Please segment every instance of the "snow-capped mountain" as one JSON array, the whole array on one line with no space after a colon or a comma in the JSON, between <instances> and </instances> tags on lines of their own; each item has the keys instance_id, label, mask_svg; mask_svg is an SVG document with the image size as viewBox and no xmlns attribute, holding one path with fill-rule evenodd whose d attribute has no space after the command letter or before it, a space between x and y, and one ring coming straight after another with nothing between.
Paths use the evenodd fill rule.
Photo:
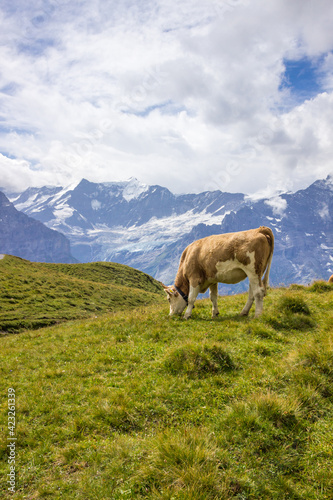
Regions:
<instances>
[{"instance_id":1,"label":"snow-capped mountain","mask_svg":"<svg viewBox=\"0 0 333 500\"><path fill-rule=\"evenodd\" d=\"M72 253L81 262L104 260L120 262L142 269L159 278L170 282L178 264L180 248L170 261L171 269L161 257L169 246L174 244L199 224L211 225L220 224L224 216L234 210L238 210L244 203L244 195L224 193L219 191L176 196L167 189L159 186L145 186L134 178L126 182L104 183L96 184L83 179L78 185L63 189L54 187L30 188L12 200L16 208L46 224L47 226L64 234L70 239Z\"/></svg>"},{"instance_id":2,"label":"snow-capped mountain","mask_svg":"<svg viewBox=\"0 0 333 500\"><path fill-rule=\"evenodd\" d=\"M232 194L218 191L195 194L174 195L167 189L160 186L147 186L132 178L127 182L93 183L84 179L77 185L66 188L55 187L31 188L20 194L10 197L16 208L67 236L71 243L72 254L81 262L104 260L119 262L138 268L167 283L173 282L182 250L193 240L213 234L243 230L264 225L271 226L275 235L275 250L271 275L271 284L276 285L294 282L307 283L319 278L326 279L333 273L333 235L332 231L333 195L333 180L329 177L325 180L316 182L306 189L295 193L285 194L269 199L254 201L242 194ZM244 289L244 284L225 289L239 291Z\"/></svg>"}]
</instances>

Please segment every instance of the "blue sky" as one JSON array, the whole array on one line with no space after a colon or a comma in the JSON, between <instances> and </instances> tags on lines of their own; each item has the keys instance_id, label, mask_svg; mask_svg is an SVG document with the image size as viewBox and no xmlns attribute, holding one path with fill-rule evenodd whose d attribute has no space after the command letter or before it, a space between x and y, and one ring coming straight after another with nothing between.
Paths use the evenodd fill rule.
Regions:
<instances>
[{"instance_id":1,"label":"blue sky","mask_svg":"<svg viewBox=\"0 0 333 500\"><path fill-rule=\"evenodd\" d=\"M324 90L322 87L320 80L320 65L317 61L313 61L309 58L306 57L299 60L284 60L285 71L282 79L280 88L282 89L286 88L289 89L294 99L294 103L300 103L307 99L311 99Z\"/></svg>"},{"instance_id":2,"label":"blue sky","mask_svg":"<svg viewBox=\"0 0 333 500\"><path fill-rule=\"evenodd\" d=\"M33 2L2 0L0 9L0 186L10 190L20 190L33 185L68 185L84 177L97 182L125 180L133 176L148 184L161 184L176 192L194 192L217 189L260 196L305 187L315 180L333 173L333 3L329 0L308 1L300 0L214 0L204 3L200 0L108 0L37 0Z\"/></svg>"}]
</instances>

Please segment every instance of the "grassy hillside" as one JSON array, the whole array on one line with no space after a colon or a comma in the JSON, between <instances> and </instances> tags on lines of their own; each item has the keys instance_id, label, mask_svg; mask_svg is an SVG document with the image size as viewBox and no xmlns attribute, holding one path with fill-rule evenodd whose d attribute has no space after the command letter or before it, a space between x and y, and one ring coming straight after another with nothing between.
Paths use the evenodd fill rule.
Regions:
<instances>
[{"instance_id":1,"label":"grassy hillside","mask_svg":"<svg viewBox=\"0 0 333 500\"><path fill-rule=\"evenodd\" d=\"M219 299L220 317L211 321L209 300L198 302L190 321L169 317L167 304L138 308L129 313L119 312L94 319L76 321L1 338L0 378L1 416L0 465L2 479L8 474L8 413L7 394L9 388L15 390L16 408L16 494L9 493L4 478L0 484L1 498L112 500L128 499L171 500L276 499L333 499L333 288L325 283L318 283L308 288L293 286L288 289L271 290L266 299L262 318L240 318L238 314L247 298L243 295Z\"/></svg>"},{"instance_id":2,"label":"grassy hillside","mask_svg":"<svg viewBox=\"0 0 333 500\"><path fill-rule=\"evenodd\" d=\"M162 299L163 290L159 283L148 275L124 265L103 262L88 264L53 264L35 263L12 256L5 256L0 262L0 331L11 332L16 332L26 328L38 328L71 319L75 319L117 310L131 308L141 305L154 303Z\"/></svg>"}]
</instances>

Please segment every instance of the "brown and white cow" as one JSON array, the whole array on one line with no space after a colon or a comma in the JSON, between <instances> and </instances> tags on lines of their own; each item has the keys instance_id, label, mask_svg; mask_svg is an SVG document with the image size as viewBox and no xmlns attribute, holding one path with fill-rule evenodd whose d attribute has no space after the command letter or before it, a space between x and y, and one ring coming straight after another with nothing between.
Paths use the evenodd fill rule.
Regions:
<instances>
[{"instance_id":1,"label":"brown and white cow","mask_svg":"<svg viewBox=\"0 0 333 500\"><path fill-rule=\"evenodd\" d=\"M170 315L176 314L180 315L186 307L185 320L190 317L197 295L205 292L209 287L210 297L213 305L212 314L213 318L219 314L217 302L218 292L218 283L235 284L249 277L249 292L248 299L240 315L247 315L255 300L255 317L259 316L263 309L263 298L266 293L274 247L274 235L270 228L262 226L258 228L240 232L209 236L193 242L183 251L174 285L169 287L164 286L170 305ZM266 275L262 278L266 269Z\"/></svg>"},{"instance_id":2,"label":"brown and white cow","mask_svg":"<svg viewBox=\"0 0 333 500\"><path fill-rule=\"evenodd\" d=\"M332 274L329 279L328 281L329 283L333 283L333 274Z\"/></svg>"}]
</instances>

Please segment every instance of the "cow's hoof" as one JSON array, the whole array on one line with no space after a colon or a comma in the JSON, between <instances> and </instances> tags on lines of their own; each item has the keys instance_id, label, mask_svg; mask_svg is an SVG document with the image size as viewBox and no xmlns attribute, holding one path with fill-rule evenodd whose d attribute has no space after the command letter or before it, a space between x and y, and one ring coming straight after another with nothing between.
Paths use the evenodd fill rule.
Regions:
<instances>
[{"instance_id":1,"label":"cow's hoof","mask_svg":"<svg viewBox=\"0 0 333 500\"><path fill-rule=\"evenodd\" d=\"M214 314L212 314L212 318L215 318L219 316L219 312L218 312Z\"/></svg>"},{"instance_id":2,"label":"cow's hoof","mask_svg":"<svg viewBox=\"0 0 333 500\"><path fill-rule=\"evenodd\" d=\"M246 312L242 311L240 314L240 316L248 316L249 312L245 311Z\"/></svg>"}]
</instances>

